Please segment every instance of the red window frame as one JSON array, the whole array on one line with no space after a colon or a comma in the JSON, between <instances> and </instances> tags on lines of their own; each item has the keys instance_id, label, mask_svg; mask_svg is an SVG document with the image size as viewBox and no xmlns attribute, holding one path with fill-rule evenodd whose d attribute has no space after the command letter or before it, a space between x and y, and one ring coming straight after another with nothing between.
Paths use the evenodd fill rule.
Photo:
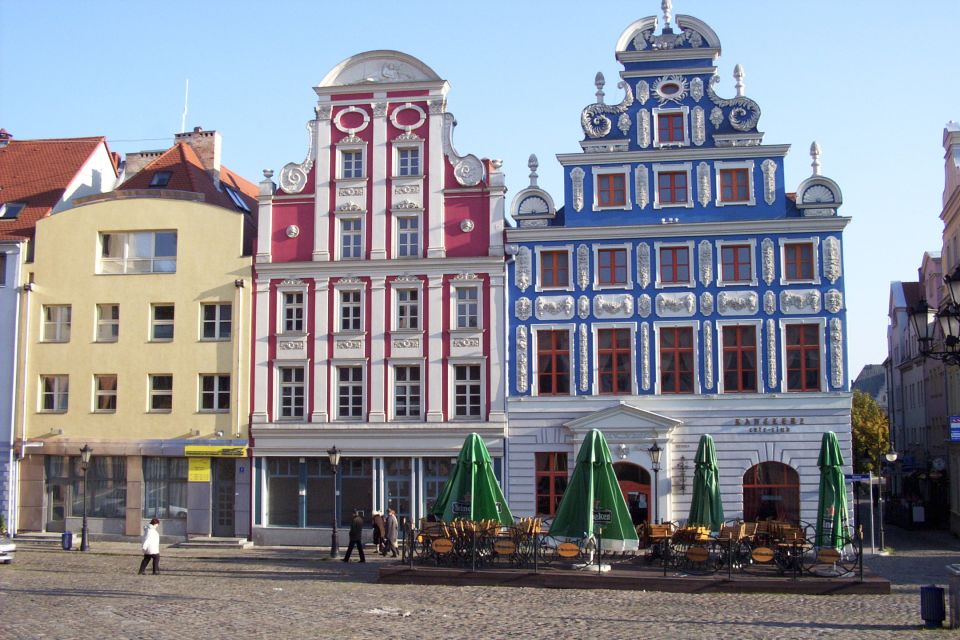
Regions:
<instances>
[{"instance_id":1,"label":"red window frame","mask_svg":"<svg viewBox=\"0 0 960 640\"><path fill-rule=\"evenodd\" d=\"M625 175L621 173L614 174L603 174L597 176L598 205L602 207L607 207L624 206L626 202L626 184Z\"/></svg>"},{"instance_id":2,"label":"red window frame","mask_svg":"<svg viewBox=\"0 0 960 640\"><path fill-rule=\"evenodd\" d=\"M734 168L730 169L720 169L719 173L720 177L720 201L725 203L730 202L747 202L750 200L749 193L749 173L747 168Z\"/></svg>"},{"instance_id":3,"label":"red window frame","mask_svg":"<svg viewBox=\"0 0 960 640\"><path fill-rule=\"evenodd\" d=\"M750 245L721 245L721 278L723 282L749 282L752 277L752 253Z\"/></svg>"},{"instance_id":4,"label":"red window frame","mask_svg":"<svg viewBox=\"0 0 960 640\"><path fill-rule=\"evenodd\" d=\"M665 284L690 283L690 254L689 247L685 246L661 247L659 254L659 268L660 282ZM681 273L686 277L680 277Z\"/></svg>"},{"instance_id":5,"label":"red window frame","mask_svg":"<svg viewBox=\"0 0 960 640\"><path fill-rule=\"evenodd\" d=\"M597 338L597 362L599 394L627 394L632 393L632 359L630 333L628 329L620 328L598 329Z\"/></svg>"},{"instance_id":6,"label":"red window frame","mask_svg":"<svg viewBox=\"0 0 960 640\"><path fill-rule=\"evenodd\" d=\"M688 200L688 186L687 173L683 171L658 172L658 196L660 204L686 204Z\"/></svg>"},{"instance_id":7,"label":"red window frame","mask_svg":"<svg viewBox=\"0 0 960 640\"><path fill-rule=\"evenodd\" d=\"M786 371L787 391L796 392L821 392L821 350L820 346L821 328L819 324L791 324L786 326Z\"/></svg>"},{"instance_id":8,"label":"red window frame","mask_svg":"<svg viewBox=\"0 0 960 640\"><path fill-rule=\"evenodd\" d=\"M570 389L570 338L568 330L537 330L537 352L538 364L537 377L538 381L537 394L545 396L556 395L569 395Z\"/></svg>"},{"instance_id":9,"label":"red window frame","mask_svg":"<svg viewBox=\"0 0 960 640\"><path fill-rule=\"evenodd\" d=\"M541 287L567 287L569 284L569 257L567 251L544 251L540 253L540 273Z\"/></svg>"},{"instance_id":10,"label":"red window frame","mask_svg":"<svg viewBox=\"0 0 960 640\"><path fill-rule=\"evenodd\" d=\"M723 346L722 363L723 369L724 393L757 393L757 331L754 325L723 326Z\"/></svg>"},{"instance_id":11,"label":"red window frame","mask_svg":"<svg viewBox=\"0 0 960 640\"><path fill-rule=\"evenodd\" d=\"M802 281L814 279L813 248L813 242L797 242L784 244L784 278L788 281Z\"/></svg>"},{"instance_id":12,"label":"red window frame","mask_svg":"<svg viewBox=\"0 0 960 640\"><path fill-rule=\"evenodd\" d=\"M626 284L627 280L627 251L623 248L614 248L612 249L598 249L598 282L602 285L617 285Z\"/></svg>"},{"instance_id":13,"label":"red window frame","mask_svg":"<svg viewBox=\"0 0 960 640\"><path fill-rule=\"evenodd\" d=\"M661 393L668 394L692 393L694 389L694 370L695 364L693 342L693 327L662 327L660 331L660 387ZM689 366L683 366L684 356L688 356L687 361Z\"/></svg>"},{"instance_id":14,"label":"red window frame","mask_svg":"<svg viewBox=\"0 0 960 640\"><path fill-rule=\"evenodd\" d=\"M535 457L536 471L535 476L536 508L538 515L546 515L551 516L555 514L567 486L568 478L567 453L559 452L536 452Z\"/></svg>"},{"instance_id":15,"label":"red window frame","mask_svg":"<svg viewBox=\"0 0 960 640\"><path fill-rule=\"evenodd\" d=\"M682 112L670 112L666 113L657 113L658 139L659 143L672 142L683 142L685 138L684 131L684 117Z\"/></svg>"}]
</instances>

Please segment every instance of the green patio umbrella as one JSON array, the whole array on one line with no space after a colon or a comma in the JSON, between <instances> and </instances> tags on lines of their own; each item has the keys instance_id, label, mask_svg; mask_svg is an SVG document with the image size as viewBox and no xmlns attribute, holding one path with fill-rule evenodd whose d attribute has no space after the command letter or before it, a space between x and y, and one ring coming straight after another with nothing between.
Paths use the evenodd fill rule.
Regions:
<instances>
[{"instance_id":1,"label":"green patio umbrella","mask_svg":"<svg viewBox=\"0 0 960 640\"><path fill-rule=\"evenodd\" d=\"M846 486L842 467L844 463L836 433L829 431L823 434L821 447L817 463L820 470L819 497L815 537L817 547L830 547L841 549L847 541L848 519Z\"/></svg>"},{"instance_id":2,"label":"green patio umbrella","mask_svg":"<svg viewBox=\"0 0 960 640\"><path fill-rule=\"evenodd\" d=\"M452 474L444 486L431 510L431 514L446 522L456 519L479 520L494 519L505 525L513 525L513 518L494 473L491 457L481 437L476 433L471 433L465 439Z\"/></svg>"},{"instance_id":3,"label":"green patio umbrella","mask_svg":"<svg viewBox=\"0 0 960 640\"><path fill-rule=\"evenodd\" d=\"M718 466L715 445L711 436L704 434L700 439L695 458L695 469L693 483L693 492L688 522L688 526L699 526L708 527L712 532L717 532L721 529L724 519L723 507L720 492Z\"/></svg>"},{"instance_id":4,"label":"green patio umbrella","mask_svg":"<svg viewBox=\"0 0 960 640\"><path fill-rule=\"evenodd\" d=\"M594 534L596 528L600 528L601 549L617 551L637 549L639 541L626 503L616 478L609 449L604 437L599 430L594 429L588 433L579 451L573 473L559 506L549 532L555 538L578 539L586 538Z\"/></svg>"}]
</instances>

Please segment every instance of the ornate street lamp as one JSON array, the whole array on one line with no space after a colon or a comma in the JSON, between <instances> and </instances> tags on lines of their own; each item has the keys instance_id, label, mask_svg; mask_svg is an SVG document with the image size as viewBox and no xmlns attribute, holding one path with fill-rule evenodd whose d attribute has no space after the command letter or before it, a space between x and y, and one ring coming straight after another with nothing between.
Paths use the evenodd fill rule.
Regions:
<instances>
[{"instance_id":1,"label":"ornate street lamp","mask_svg":"<svg viewBox=\"0 0 960 640\"><path fill-rule=\"evenodd\" d=\"M337 488L337 478L338 468L341 452L334 444L327 452L333 475L334 496L333 501L333 523L331 539L330 558L339 558L339 551L337 525L338 524L337 499L339 492Z\"/></svg>"},{"instance_id":2,"label":"ornate street lamp","mask_svg":"<svg viewBox=\"0 0 960 640\"><path fill-rule=\"evenodd\" d=\"M945 301L939 309L932 309L923 298L909 308L908 312L917 336L920 355L926 358L941 360L947 365L960 366L960 265L952 274L943 277L949 293L949 300ZM942 348L938 349L935 343L935 329L938 325L942 336ZM930 323L932 313L934 322Z\"/></svg>"},{"instance_id":3,"label":"ornate street lamp","mask_svg":"<svg viewBox=\"0 0 960 640\"><path fill-rule=\"evenodd\" d=\"M881 554L885 552L885 541L884 518L883 510L884 498L884 488L885 482L880 483L879 509L880 525L880 550ZM892 477L892 465L897 460L898 454L896 451L891 449L884 457L888 464L889 475Z\"/></svg>"},{"instance_id":4,"label":"ornate street lamp","mask_svg":"<svg viewBox=\"0 0 960 640\"><path fill-rule=\"evenodd\" d=\"M84 482L82 519L81 540L80 551L88 551L89 547L88 537L89 537L88 529L87 506L88 486L87 477L89 465L91 458L92 450L87 443L80 450L81 457L80 459Z\"/></svg>"},{"instance_id":5,"label":"ornate street lamp","mask_svg":"<svg viewBox=\"0 0 960 640\"><path fill-rule=\"evenodd\" d=\"M659 525L658 500L658 475L660 468L660 462L662 450L655 441L652 446L648 449L652 465L652 470L654 474L654 521Z\"/></svg>"}]
</instances>

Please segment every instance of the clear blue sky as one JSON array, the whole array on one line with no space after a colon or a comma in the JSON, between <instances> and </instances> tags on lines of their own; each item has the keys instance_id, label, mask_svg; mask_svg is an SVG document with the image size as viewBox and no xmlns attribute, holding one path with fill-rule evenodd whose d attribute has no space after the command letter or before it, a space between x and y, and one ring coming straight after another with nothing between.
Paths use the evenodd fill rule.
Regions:
<instances>
[{"instance_id":1,"label":"clear blue sky","mask_svg":"<svg viewBox=\"0 0 960 640\"><path fill-rule=\"evenodd\" d=\"M185 79L190 81L188 125L222 132L224 164L255 182L263 170L303 160L307 147L305 128L316 99L311 87L344 58L369 49L398 49L419 57L452 84L448 107L460 122L453 139L458 152L503 159L511 196L527 184L527 156L539 154L541 184L562 201L560 168L553 155L578 150L580 109L593 101L595 72L606 74L608 102L619 101L614 47L619 34L635 19L660 13L660 0L603 3L499 1L454 3L424 2L202 2L179 0L141 2L0 0L0 124L19 139L103 135L118 152L168 147L180 125ZM694 15L713 27L722 42L720 95L733 96L732 66L744 65L746 94L760 104L766 144L792 143L786 166L786 187L792 191L810 172L809 144L816 139L821 144L823 173L839 182L845 196L841 214L854 218L844 235L851 379L867 363L880 363L885 357L889 281L914 279L924 250L940 250L943 177L942 128L948 119L960 120L960 82L956 82L960 1L800 0L737 3L712 0L674 0L674 13Z\"/></svg>"}]
</instances>

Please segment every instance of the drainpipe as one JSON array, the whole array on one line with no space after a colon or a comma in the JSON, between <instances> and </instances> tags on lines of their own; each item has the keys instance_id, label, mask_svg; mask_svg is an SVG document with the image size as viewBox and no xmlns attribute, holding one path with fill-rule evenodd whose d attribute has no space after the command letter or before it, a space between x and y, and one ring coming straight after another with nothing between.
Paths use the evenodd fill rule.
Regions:
<instances>
[{"instance_id":1,"label":"drainpipe","mask_svg":"<svg viewBox=\"0 0 960 640\"><path fill-rule=\"evenodd\" d=\"M240 438L241 432L240 383L240 373L242 370L242 353L241 342L243 330L243 292L245 283L242 278L234 281L236 295L235 300L236 311L233 315L235 327L233 340L235 347L235 369L238 378L233 385L235 400L233 404L235 417L234 422L234 433L236 438Z\"/></svg>"},{"instance_id":2,"label":"drainpipe","mask_svg":"<svg viewBox=\"0 0 960 640\"><path fill-rule=\"evenodd\" d=\"M19 289L18 294L20 305L19 317L23 319L21 339L17 341L17 370L15 386L15 394L17 394L16 409L19 413L17 426L20 436L20 447L16 471L15 486L17 495L17 507L13 514L14 518L9 529L15 533L19 531L19 486L20 467L25 456L26 444L25 426L26 396L25 392L27 364L27 348L30 332L30 294L32 290L32 282L27 282Z\"/></svg>"}]
</instances>

